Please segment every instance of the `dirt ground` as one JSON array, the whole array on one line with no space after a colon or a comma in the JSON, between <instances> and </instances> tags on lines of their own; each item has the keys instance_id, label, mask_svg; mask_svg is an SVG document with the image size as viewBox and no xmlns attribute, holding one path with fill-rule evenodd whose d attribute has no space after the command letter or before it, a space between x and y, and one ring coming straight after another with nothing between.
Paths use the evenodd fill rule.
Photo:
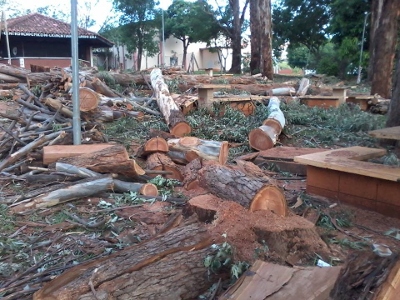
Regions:
<instances>
[{"instance_id":1,"label":"dirt ground","mask_svg":"<svg viewBox=\"0 0 400 300\"><path fill-rule=\"evenodd\" d=\"M132 202L132 199L119 199L106 194L63 204L28 215L8 216L0 222L3 228L0 237L0 244L6 245L1 252L0 271L0 299L3 292L12 293L16 297L8 299L25 299L26 294L17 294L23 286L34 293L43 283L80 262L104 256L152 237L177 213L185 212L185 207L162 201ZM219 211L218 215L205 225L217 243L226 241L233 246L235 261L245 261L250 264L257 259L261 259L288 265L315 265L316 259L322 259L331 265L341 265L351 253L358 251L373 251L373 244L387 245L394 253L400 248L400 241L394 233L400 229L400 219L389 218L382 215L305 193L306 178L293 176L277 181L285 194L291 212L287 218L280 217L268 212L249 213L235 202L226 201L222 204L216 201ZM31 183L15 181L4 185L0 182L0 198L5 198L42 187L47 183ZM295 234L285 234L299 227L310 228L316 223L316 230L320 238L306 234L297 239ZM189 191L177 186L174 193L184 195L188 199L208 193L201 189ZM272 244L267 244L259 233L260 229L270 232L284 233ZM14 102L0 101L0 111L8 111L18 109ZM127 207L123 209L114 207L115 203ZM90 222L101 225L91 227ZM71 215L79 216L79 219L71 218ZM87 221L86 226L78 219ZM277 172L273 177L282 177ZM41 275L34 275L41 270Z\"/></svg>"}]
</instances>

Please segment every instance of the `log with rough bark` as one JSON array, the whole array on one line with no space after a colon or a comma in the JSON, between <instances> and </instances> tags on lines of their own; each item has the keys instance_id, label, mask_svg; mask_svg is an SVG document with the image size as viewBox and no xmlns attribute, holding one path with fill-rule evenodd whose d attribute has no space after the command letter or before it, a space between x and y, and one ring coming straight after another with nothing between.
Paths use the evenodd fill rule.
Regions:
<instances>
[{"instance_id":1,"label":"log with rough bark","mask_svg":"<svg viewBox=\"0 0 400 300\"><path fill-rule=\"evenodd\" d=\"M147 169L151 170L162 171L168 171L172 173L170 174L165 175L166 178L181 180L183 179L182 175L179 169L175 163L166 155L162 153L154 153L149 156L148 157L146 162L147 164ZM152 175L155 177L156 175L157 174Z\"/></svg>"},{"instance_id":2,"label":"log with rough bark","mask_svg":"<svg viewBox=\"0 0 400 300\"><path fill-rule=\"evenodd\" d=\"M183 182L182 182L185 189L190 190L199 187L198 174L199 170L207 163L203 162L201 158L198 158L193 160L187 164L185 166L182 170Z\"/></svg>"},{"instance_id":3,"label":"log with rough bark","mask_svg":"<svg viewBox=\"0 0 400 300\"><path fill-rule=\"evenodd\" d=\"M261 169L252 163L240 161L238 166L224 166L220 164L211 162L202 168L198 173L198 178L200 186L208 190L215 195L224 199L235 201L251 211L262 210L269 210L279 215L283 216L287 216L287 205L285 197L281 189L277 186L276 181L265 175Z\"/></svg>"},{"instance_id":4,"label":"log with rough bark","mask_svg":"<svg viewBox=\"0 0 400 300\"><path fill-rule=\"evenodd\" d=\"M104 149L87 153L82 154L78 156L63 158L58 160L59 162L68 163L80 167L84 167L96 172L103 173L114 173L126 176L132 178L145 174L145 171L137 164L135 160L129 158L129 154L128 153L123 145L113 145L113 146L104 148Z\"/></svg>"},{"instance_id":5,"label":"log with rough bark","mask_svg":"<svg viewBox=\"0 0 400 300\"><path fill-rule=\"evenodd\" d=\"M28 69L16 67L11 65L5 64L0 63L0 73L9 75L15 77L22 78L20 79L25 79L27 74L31 73L27 70Z\"/></svg>"},{"instance_id":6,"label":"log with rough bark","mask_svg":"<svg viewBox=\"0 0 400 300\"><path fill-rule=\"evenodd\" d=\"M229 149L228 148L228 142L224 141L220 142L220 141L205 140L194 137L184 137L177 139L169 139L167 142L170 150L174 151L178 151L186 153L192 153L188 156L193 158L192 160L197 157L201 157L207 160L211 160L219 162L220 164L224 164L227 162Z\"/></svg>"},{"instance_id":7,"label":"log with rough bark","mask_svg":"<svg viewBox=\"0 0 400 300\"><path fill-rule=\"evenodd\" d=\"M213 242L206 230L197 223L187 223L183 226L171 229L137 245L130 246L109 256L79 265L68 270L48 283L40 290L34 294L33 300L64 300L115 299L183 299L195 299L212 285L212 281L207 278L207 270L204 266L204 258L212 253L211 246Z\"/></svg>"},{"instance_id":8,"label":"log with rough bark","mask_svg":"<svg viewBox=\"0 0 400 300\"><path fill-rule=\"evenodd\" d=\"M94 89L94 91L108 97L117 97L121 96L119 95L111 89L102 81L98 78L96 78L92 80L91 84Z\"/></svg>"},{"instance_id":9,"label":"log with rough bark","mask_svg":"<svg viewBox=\"0 0 400 300\"><path fill-rule=\"evenodd\" d=\"M92 153L101 150L114 146L116 144L83 144L79 145L57 145L47 146L43 147L43 164L46 165L53 163L62 158L77 156L88 153Z\"/></svg>"},{"instance_id":10,"label":"log with rough bark","mask_svg":"<svg viewBox=\"0 0 400 300\"><path fill-rule=\"evenodd\" d=\"M9 75L2 73L0 73L0 80L1 82L12 83L18 83L25 82L25 80L14 76Z\"/></svg>"},{"instance_id":11,"label":"log with rough bark","mask_svg":"<svg viewBox=\"0 0 400 300\"><path fill-rule=\"evenodd\" d=\"M163 116L168 126L171 133L177 136L183 136L188 134L191 132L191 128L189 124L185 121L185 117L179 108L170 95L167 84L165 83L160 69L156 68L151 71L151 83L156 95L157 103Z\"/></svg>"},{"instance_id":12,"label":"log with rough bark","mask_svg":"<svg viewBox=\"0 0 400 300\"><path fill-rule=\"evenodd\" d=\"M79 99L80 103L79 110L85 112L90 111L98 107L100 99L97 93L89 88L81 87L79 89Z\"/></svg>"},{"instance_id":13,"label":"log with rough bark","mask_svg":"<svg viewBox=\"0 0 400 300\"><path fill-rule=\"evenodd\" d=\"M276 97L272 97L269 102L268 106L270 113L268 117L259 128L253 129L249 134L249 143L251 147L255 149L260 151L269 149L273 147L276 143L277 139L285 125L285 118L283 113L280 109L280 100Z\"/></svg>"}]
</instances>

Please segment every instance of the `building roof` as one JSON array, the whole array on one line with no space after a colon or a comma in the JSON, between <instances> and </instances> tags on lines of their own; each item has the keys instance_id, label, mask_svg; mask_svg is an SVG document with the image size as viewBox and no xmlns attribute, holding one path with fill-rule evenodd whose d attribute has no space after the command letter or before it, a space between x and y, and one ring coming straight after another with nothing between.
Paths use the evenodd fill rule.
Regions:
<instances>
[{"instance_id":1,"label":"building roof","mask_svg":"<svg viewBox=\"0 0 400 300\"><path fill-rule=\"evenodd\" d=\"M36 13L26 15L9 19L7 21L7 29L9 35L20 36L42 37L71 38L71 24L57 20L53 18ZM97 33L82 28L78 28L78 35L79 39L92 39L98 47L110 47L114 44Z\"/></svg>"}]
</instances>

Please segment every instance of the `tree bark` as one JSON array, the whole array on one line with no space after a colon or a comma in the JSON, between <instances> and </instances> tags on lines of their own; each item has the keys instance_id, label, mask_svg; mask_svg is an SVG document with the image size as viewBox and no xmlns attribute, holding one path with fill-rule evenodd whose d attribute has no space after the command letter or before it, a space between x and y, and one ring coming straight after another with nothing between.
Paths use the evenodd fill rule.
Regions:
<instances>
[{"instance_id":1,"label":"tree bark","mask_svg":"<svg viewBox=\"0 0 400 300\"><path fill-rule=\"evenodd\" d=\"M273 71L272 48L272 27L271 4L271 0L259 0L260 5L259 8L261 18L260 23L261 27L260 31L261 35L260 39L261 43L261 63L260 61L261 66L260 70L263 77L267 77L269 80L273 80Z\"/></svg>"},{"instance_id":2,"label":"tree bark","mask_svg":"<svg viewBox=\"0 0 400 300\"><path fill-rule=\"evenodd\" d=\"M372 29L376 28L373 34L372 46L370 48L372 52L371 61L373 66L372 70L371 95L378 94L385 98L391 98L392 96L391 90L392 76L397 38L398 21L400 10L400 2L397 0L374 0L377 2L372 5L373 9L379 11L373 11L373 20Z\"/></svg>"},{"instance_id":3,"label":"tree bark","mask_svg":"<svg viewBox=\"0 0 400 300\"><path fill-rule=\"evenodd\" d=\"M179 108L170 95L167 84L165 84L162 74L160 69L156 68L151 71L151 82L152 86L155 91L158 105L163 116L169 128L171 133L177 136L183 136L188 134L191 132L191 128L189 124L185 121L185 117Z\"/></svg>"},{"instance_id":4,"label":"tree bark","mask_svg":"<svg viewBox=\"0 0 400 300\"><path fill-rule=\"evenodd\" d=\"M170 150L175 151L179 151L190 154L184 157L193 157L190 160L200 157L207 160L211 160L219 162L221 164L226 164L228 157L228 142L224 141L223 142L217 141L204 140L194 137L185 137L178 139L171 139L167 141Z\"/></svg>"},{"instance_id":5,"label":"tree bark","mask_svg":"<svg viewBox=\"0 0 400 300\"><path fill-rule=\"evenodd\" d=\"M251 211L262 210L269 210L274 212L279 215L283 216L287 216L287 206L284 194L276 184L275 180L268 177L262 172L262 170L252 163L248 162L242 162L237 166L225 166L215 163L210 162L198 172L198 178L200 186L205 188L215 195L221 198L237 202Z\"/></svg>"},{"instance_id":6,"label":"tree bark","mask_svg":"<svg viewBox=\"0 0 400 300\"><path fill-rule=\"evenodd\" d=\"M261 37L260 30L261 30L260 23L260 15L259 4L260 0L254 0L250 2L250 19L251 41L251 47L250 68L251 74L256 74L260 72L261 68L260 60L261 54L261 46L260 35Z\"/></svg>"},{"instance_id":7,"label":"tree bark","mask_svg":"<svg viewBox=\"0 0 400 300\"><path fill-rule=\"evenodd\" d=\"M397 60L397 64L394 79L394 87L392 99L391 99L389 108L388 117L386 124L386 127L391 127L400 126L400 46L398 50Z\"/></svg>"},{"instance_id":8,"label":"tree bark","mask_svg":"<svg viewBox=\"0 0 400 300\"><path fill-rule=\"evenodd\" d=\"M100 150L89 153L82 154L78 156L60 159L59 162L67 163L79 167L84 167L96 172L103 173L109 173L120 174L131 178L135 178L139 175L144 175L145 171L137 164L135 160L129 158L129 156L124 146L122 145L114 145L101 150Z\"/></svg>"},{"instance_id":9,"label":"tree bark","mask_svg":"<svg viewBox=\"0 0 400 300\"><path fill-rule=\"evenodd\" d=\"M196 299L199 295L210 287L212 283L207 277L207 271L203 263L205 257L213 252L210 247L213 242L205 228L200 227L199 223L195 223L173 229L142 243L127 248L112 255L90 262L81 264L68 270L48 283L40 290L34 294L33 300L58 300L119 299Z\"/></svg>"}]
</instances>

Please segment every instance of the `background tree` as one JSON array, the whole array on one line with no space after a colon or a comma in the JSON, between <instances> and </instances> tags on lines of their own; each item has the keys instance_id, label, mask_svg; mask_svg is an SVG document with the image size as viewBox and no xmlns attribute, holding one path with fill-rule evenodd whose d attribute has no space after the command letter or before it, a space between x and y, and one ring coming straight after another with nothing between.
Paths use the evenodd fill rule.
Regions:
<instances>
[{"instance_id":1,"label":"background tree","mask_svg":"<svg viewBox=\"0 0 400 300\"><path fill-rule=\"evenodd\" d=\"M182 62L185 69L187 68L187 50L190 43L203 42L208 42L218 36L219 29L212 14L212 9L205 1L189 2L182 0L174 0L167 10L165 20L165 37L169 37L171 35L183 42L183 60Z\"/></svg>"},{"instance_id":2,"label":"background tree","mask_svg":"<svg viewBox=\"0 0 400 300\"><path fill-rule=\"evenodd\" d=\"M119 19L121 39L126 46L129 52L137 51L137 66L140 71L141 67L141 63L144 51L145 51L151 56L156 54L159 50L158 41L154 38L161 27L156 17L157 13L156 6L158 2L151 0L114 0L113 4L116 11L122 13Z\"/></svg>"},{"instance_id":3,"label":"background tree","mask_svg":"<svg viewBox=\"0 0 400 300\"><path fill-rule=\"evenodd\" d=\"M397 64L393 82L393 94L392 98L390 102L390 105L388 113L388 117L386 125L388 127L400 126L400 48L398 48L397 55ZM396 145L400 148L400 142Z\"/></svg>"},{"instance_id":4,"label":"background tree","mask_svg":"<svg viewBox=\"0 0 400 300\"><path fill-rule=\"evenodd\" d=\"M227 6L220 6L216 0L217 8L214 13L218 25L223 35L230 39L231 43L232 53L232 65L229 71L230 73L239 74L241 73L241 61L242 37L242 33L247 29L248 25L245 21L245 16L249 2L249 0L245 0L243 8L241 10L240 1L238 0L229 0Z\"/></svg>"},{"instance_id":5,"label":"background tree","mask_svg":"<svg viewBox=\"0 0 400 300\"><path fill-rule=\"evenodd\" d=\"M370 52L369 73L369 77L371 80L371 94L378 94L385 98L391 98L392 76L398 33L398 25L400 13L400 0L372 0L371 11Z\"/></svg>"}]
</instances>

